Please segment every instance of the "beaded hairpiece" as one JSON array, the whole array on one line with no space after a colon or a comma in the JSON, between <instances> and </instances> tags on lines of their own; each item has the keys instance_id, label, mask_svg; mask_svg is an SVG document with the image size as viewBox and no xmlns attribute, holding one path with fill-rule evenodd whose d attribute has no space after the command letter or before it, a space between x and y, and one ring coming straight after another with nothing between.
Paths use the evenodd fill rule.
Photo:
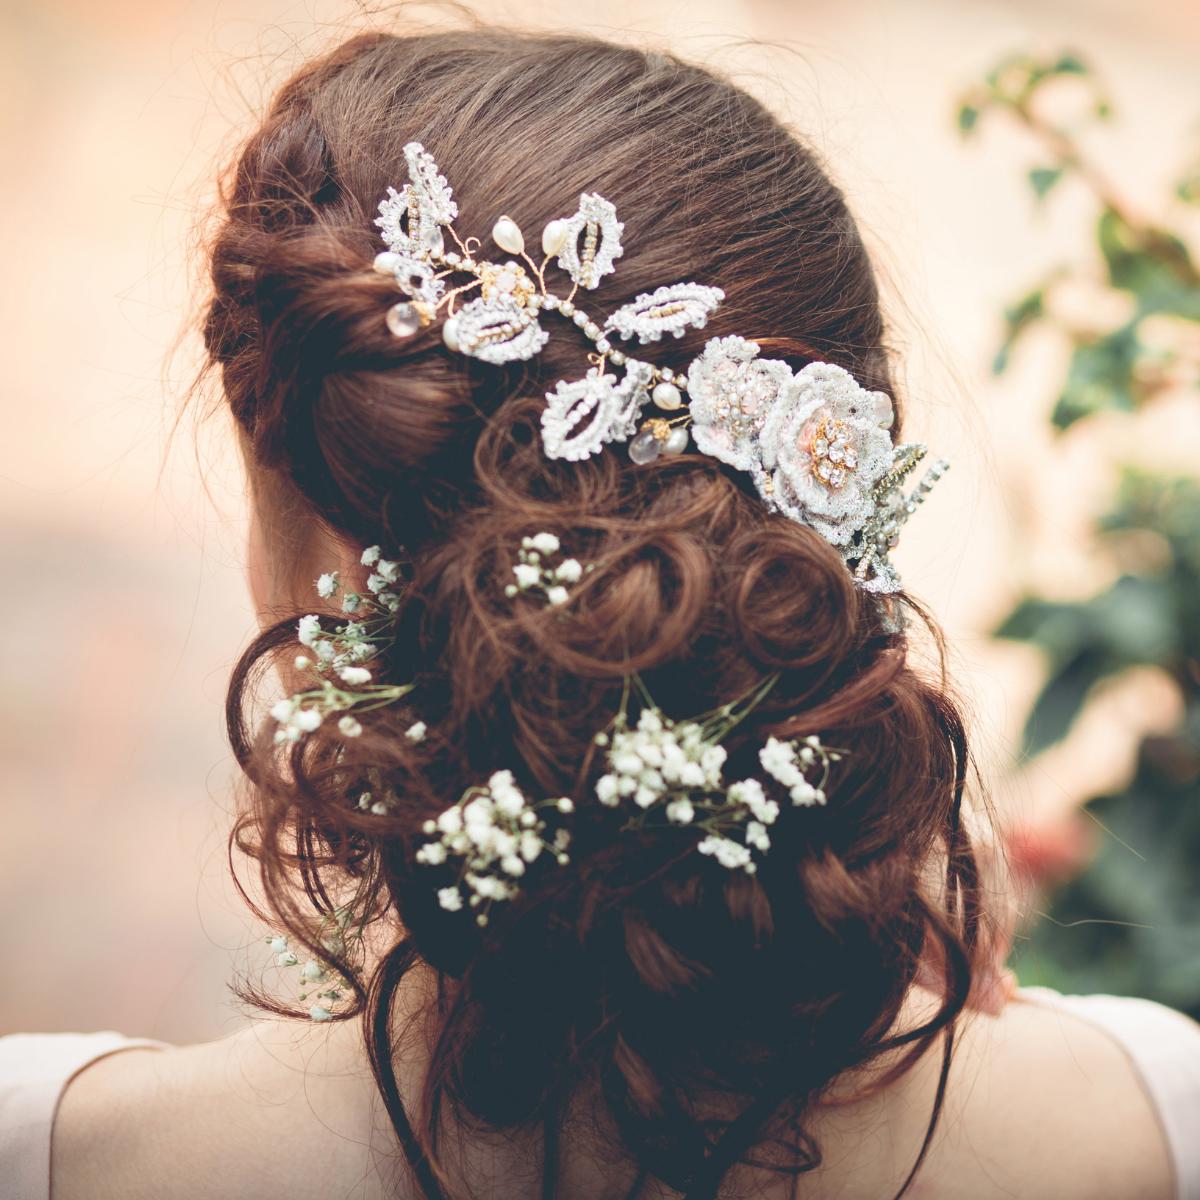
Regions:
<instances>
[{"instance_id":1,"label":"beaded hairpiece","mask_svg":"<svg viewBox=\"0 0 1200 1200\"><path fill-rule=\"evenodd\" d=\"M872 593L896 592L901 584L889 557L903 525L950 464L936 460L911 493L902 486L927 453L925 445L892 443L893 405L886 393L863 389L845 369L816 361L795 372L784 361L760 358L757 343L737 336L712 338L683 375L636 357L615 345L615 341L645 345L704 326L725 296L721 289L688 281L658 287L596 321L574 302L579 290L593 291L621 256L623 226L609 200L584 192L574 215L549 221L541 235L542 263L529 257L521 229L509 216L499 216L491 231L497 248L515 258L502 262L481 260L478 238L460 239L452 224L459 213L450 187L430 154L415 141L404 148L410 179L399 191L390 187L375 222L388 249L375 257L374 270L392 277L408 299L388 308L386 324L396 337L411 337L443 315L442 338L449 349L495 365L528 359L539 353L549 339L540 314L556 313L574 323L595 346L584 378L556 383L542 415L542 443L548 458L579 461L613 442L627 442L630 457L639 464L686 450L691 438L700 451L748 474L768 507L812 528L839 550L858 584ZM573 283L565 298L549 292L544 275L553 258ZM446 286L455 274L471 277L457 286ZM663 414L641 419L648 404ZM446 232L458 250L446 250Z\"/></svg>"}]
</instances>

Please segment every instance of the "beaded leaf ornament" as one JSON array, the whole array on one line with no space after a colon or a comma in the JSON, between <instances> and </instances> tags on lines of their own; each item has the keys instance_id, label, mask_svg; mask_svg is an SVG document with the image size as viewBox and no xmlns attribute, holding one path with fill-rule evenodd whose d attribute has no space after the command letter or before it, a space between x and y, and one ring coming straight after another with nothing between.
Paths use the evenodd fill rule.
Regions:
<instances>
[{"instance_id":1,"label":"beaded leaf ornament","mask_svg":"<svg viewBox=\"0 0 1200 1200\"><path fill-rule=\"evenodd\" d=\"M595 193L583 193L573 216L551 220L542 231L540 264L529 255L522 230L504 214L492 225L492 241L511 258L500 263L479 258L479 238L460 239L452 226L459 213L450 187L429 152L414 141L404 148L410 181L401 189L389 188L376 221L387 249L374 260L374 270L392 277L406 298L387 309L386 324L395 337L409 338L441 317L443 342L451 350L495 365L530 359L549 341L542 314L556 313L574 324L595 347L583 378L557 382L542 414L542 443L548 458L580 461L615 443L628 443L629 457L639 464L695 447L749 476L767 507L815 530L840 551L856 582L868 591L890 594L902 586L889 556L902 527L950 464L937 459L910 493L903 485L928 452L920 443L895 444L891 433L894 417L890 396L862 388L848 371L830 363L812 362L796 372L784 361L760 358L757 343L734 335L710 339L685 373L677 374L614 344L647 345L703 327L725 297L722 289L693 282L672 283L642 294L598 321L575 303L578 292L594 290L621 257L623 228L612 203ZM553 259L573 283L562 298L549 290L545 274ZM659 412L643 420L648 405Z\"/></svg>"}]
</instances>

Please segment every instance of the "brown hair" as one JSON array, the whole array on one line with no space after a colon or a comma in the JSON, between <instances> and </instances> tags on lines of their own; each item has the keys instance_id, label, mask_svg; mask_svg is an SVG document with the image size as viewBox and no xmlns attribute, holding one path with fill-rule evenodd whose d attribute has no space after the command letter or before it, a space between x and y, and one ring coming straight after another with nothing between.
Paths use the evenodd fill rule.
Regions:
<instances>
[{"instance_id":1,"label":"brown hair","mask_svg":"<svg viewBox=\"0 0 1200 1200\"><path fill-rule=\"evenodd\" d=\"M399 935L357 993L380 1090L425 1195L447 1195L453 1171L438 1143L446 1112L468 1130L544 1129L543 1196L556 1194L562 1115L583 1096L631 1161L630 1196L651 1176L695 1198L715 1196L731 1167L749 1161L798 1174L820 1161L805 1115L839 1075L892 1054L902 1071L961 1011L978 943L979 887L961 812L967 748L960 715L945 688L914 669L906 645L821 536L765 509L738 474L691 452L636 467L616 448L581 463L550 462L539 448L538 419L546 389L582 373L586 344L559 325L542 355L518 367L492 367L445 351L436 328L400 341L384 327L395 286L369 269L380 242L371 220L387 186L403 182L403 144L421 140L455 187L461 234L484 237L501 211L532 232L597 189L626 220L625 252L594 303L605 312L664 282L691 279L723 288L727 299L707 330L660 347L656 360L680 370L714 334L765 339L796 368L815 357L846 367L865 387L892 391L874 272L843 198L811 152L756 101L722 78L672 57L579 37L530 36L488 28L428 36L359 36L304 68L282 89L227 180L205 336L257 476L278 481L304 512L351 544L406 548L407 581L385 677L418 683L412 703L374 712L353 744L317 733L282 754L244 713L254 680L294 635L294 615L250 646L230 685L230 735L255 797L235 836L254 855L278 918L318 954L305 906L326 910L347 879ZM784 813L756 877L714 867L686 829L617 834L613 813L589 799L599 769L591 736L609 721L634 670L666 712L681 719L745 695L774 672L779 682L726 745L746 774L765 735L817 732L847 750L825 808ZM502 766L531 794L576 797L572 865L528 874L520 899L497 908L487 930L436 905L436 873L413 861L422 823ZM421 963L441 981L429 1012L434 1047L419 1102L405 1110L397 1082L391 1007L400 980ZM595 564L562 610L503 596L522 535L554 531L574 556ZM914 1030L895 1031L902 1001L931 946L947 971L946 999L936 1018ZM370 771L387 780L399 801L385 817L359 811L353 802ZM420 715L432 732L417 746L402 731Z\"/></svg>"}]
</instances>

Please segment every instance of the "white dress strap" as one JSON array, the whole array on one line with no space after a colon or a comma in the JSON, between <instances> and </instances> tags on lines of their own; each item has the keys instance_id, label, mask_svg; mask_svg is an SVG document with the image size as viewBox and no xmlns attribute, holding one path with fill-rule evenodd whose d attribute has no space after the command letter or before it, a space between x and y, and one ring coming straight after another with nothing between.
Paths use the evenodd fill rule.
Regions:
<instances>
[{"instance_id":1,"label":"white dress strap","mask_svg":"<svg viewBox=\"0 0 1200 1200\"><path fill-rule=\"evenodd\" d=\"M163 1043L142 1039L129 1039L112 1031L87 1034L17 1034L0 1037L0 1189L5 1200L49 1200L51 1140L54 1119L64 1088L79 1071L100 1058L121 1050L146 1047L161 1048Z\"/></svg>"},{"instance_id":2,"label":"white dress strap","mask_svg":"<svg viewBox=\"0 0 1200 1200\"><path fill-rule=\"evenodd\" d=\"M1180 1013L1149 1000L1103 995L1067 996L1045 988L1021 988L1019 997L1062 1010L1101 1028L1122 1046L1138 1073L1158 1117L1173 1160L1177 1200L1200 1200L1200 1025Z\"/></svg>"}]
</instances>

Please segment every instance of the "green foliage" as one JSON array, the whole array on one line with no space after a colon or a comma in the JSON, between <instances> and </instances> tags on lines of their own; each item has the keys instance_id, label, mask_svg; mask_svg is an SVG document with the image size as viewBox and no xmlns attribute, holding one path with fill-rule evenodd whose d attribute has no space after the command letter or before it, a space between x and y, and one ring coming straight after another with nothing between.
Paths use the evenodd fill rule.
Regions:
<instances>
[{"instance_id":1,"label":"green foliage","mask_svg":"<svg viewBox=\"0 0 1200 1200\"><path fill-rule=\"evenodd\" d=\"M1016 962L1021 981L1075 991L1146 995L1200 1017L1200 888L1195 887L1195 865L1200 859L1200 804L1195 803L1200 781L1200 709L1193 709L1190 722L1178 735L1144 741L1134 779L1122 792L1092 799L1087 809L1097 822L1097 854L1090 867L1055 895L1051 916L1042 919L1030 939L1017 945Z\"/></svg>"},{"instance_id":2,"label":"green foliage","mask_svg":"<svg viewBox=\"0 0 1200 1200\"><path fill-rule=\"evenodd\" d=\"M1095 862L1055 898L1052 915L1038 925L1020 951L1021 978L1070 990L1123 992L1150 996L1200 1016L1200 753L1200 480L1126 468L1109 509L1096 523L1096 549L1114 566L1115 582L1094 596L1067 603L1029 595L1000 623L995 635L1036 645L1047 662L1047 677L1025 724L1025 753L1033 756L1065 737L1098 684L1135 665L1154 668L1175 683L1183 716L1175 730L1142 741L1135 776L1125 789L1088 802L1101 831ZM1133 422L1171 379L1200 379L1196 330L1163 347L1146 334L1146 319L1165 316L1187 325L1200 322L1200 273L1183 237L1165 226L1134 217L1112 193L1098 167L1085 158L1072 132L1043 117L1039 97L1047 83L1071 77L1087 87L1084 118L1107 119L1112 111L1080 58L1066 53L1050 61L1015 55L998 65L959 107L959 129L977 132L985 113L1002 113L1031 132L1051 160L1027 172L1035 196L1044 200L1068 174L1092 190L1097 203L1095 261L1058 268L1004 311L1004 335L993 364L996 373L1006 370L1018 343L1034 328L1046 328L1067 342L1072 354L1049 420L1061 432L1106 412ZM1126 315L1108 325L1084 324L1060 310L1057 299L1063 283L1120 294L1128 304L1095 306L1104 313L1126 308ZM1193 165L1176 186L1175 199L1200 204L1200 167Z\"/></svg>"},{"instance_id":3,"label":"green foliage","mask_svg":"<svg viewBox=\"0 0 1200 1200\"><path fill-rule=\"evenodd\" d=\"M1031 169L1028 175L1029 181L1038 200L1044 199L1063 176L1065 168L1060 165L1052 167L1036 167Z\"/></svg>"}]
</instances>

